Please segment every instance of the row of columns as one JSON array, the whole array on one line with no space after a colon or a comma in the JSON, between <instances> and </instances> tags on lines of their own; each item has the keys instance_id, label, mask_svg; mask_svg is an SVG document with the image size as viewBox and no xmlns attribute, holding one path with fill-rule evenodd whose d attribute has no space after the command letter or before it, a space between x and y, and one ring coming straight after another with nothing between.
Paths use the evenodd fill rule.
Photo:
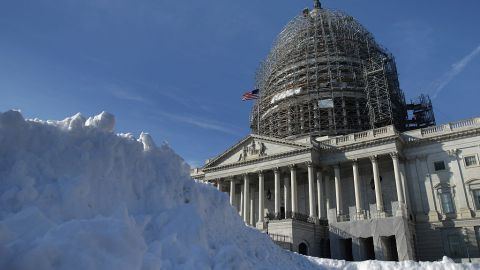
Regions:
<instances>
[{"instance_id":1,"label":"row of columns","mask_svg":"<svg viewBox=\"0 0 480 270\"><path fill-rule=\"evenodd\" d=\"M391 153L390 155L392 159L397 197L399 205L399 211L398 215L404 214L405 205L404 186L402 181L401 172L403 167L400 163L398 153ZM373 178L375 190L376 207L377 213L384 213L382 186L381 182L377 156L370 156ZM354 187L355 199L355 205L357 213L357 218L363 215L361 204L362 198L358 164L358 160L352 160L352 166ZM337 215L343 215L342 195L340 173L340 169L339 165L335 165L334 167L336 199L337 207Z\"/></svg>"},{"instance_id":2,"label":"row of columns","mask_svg":"<svg viewBox=\"0 0 480 270\"><path fill-rule=\"evenodd\" d=\"M312 218L322 218L322 211L325 201L323 197L325 187L322 182L323 176L323 171L318 169L315 174L315 167L311 162L307 163L308 185L308 195L309 216ZM297 182L297 166L289 165L290 179L284 179L284 185L285 213L298 213ZM244 174L241 193L240 213L246 223L253 224L252 202L254 198L250 198L250 178L249 174ZM404 211L405 207L404 185L401 175L403 166L400 163L398 153L390 153L392 159L397 197L399 205L399 211ZM376 209L379 214L384 213L383 197L377 156L370 157L375 191ZM363 216L363 212L361 203L362 199L358 160L354 158L352 165L355 199L355 204L358 218ZM341 182L340 165L338 164L333 166L337 215L343 215L343 195ZM281 208L281 175L280 168L274 168L274 210L276 218L280 216ZM264 218L265 198L264 199L265 189L264 171L258 171L259 194L258 205L258 222L263 222ZM236 191L234 179L230 181L230 202L233 206ZM315 180L317 189L315 191ZM320 212L317 214L317 207ZM327 199L327 209L329 208ZM317 202L314 201L316 196Z\"/></svg>"},{"instance_id":3,"label":"row of columns","mask_svg":"<svg viewBox=\"0 0 480 270\"><path fill-rule=\"evenodd\" d=\"M289 166L290 176L289 180L285 179L284 184L285 213L293 212L294 213L298 213L297 167L296 165ZM240 208L240 214L246 223L253 225L252 215L251 210L253 198L250 198L251 194L250 189L250 174L244 174L242 184ZM308 172L309 202L309 216L313 218L318 218L316 211L315 198L315 174L313 164L307 162ZM281 208L281 175L280 168L274 168L274 210L276 218L280 216ZM265 204L264 198L265 188L264 171L259 171L258 174L259 193L258 204L258 211L259 215L258 222L263 222L265 214L264 212ZM233 178L230 182L230 204L235 205L236 184ZM316 175L320 177L317 181L317 195L320 199L323 193L321 182L321 174L321 173ZM321 207L322 199L318 200L319 207ZM221 185L218 182L219 191Z\"/></svg>"}]
</instances>

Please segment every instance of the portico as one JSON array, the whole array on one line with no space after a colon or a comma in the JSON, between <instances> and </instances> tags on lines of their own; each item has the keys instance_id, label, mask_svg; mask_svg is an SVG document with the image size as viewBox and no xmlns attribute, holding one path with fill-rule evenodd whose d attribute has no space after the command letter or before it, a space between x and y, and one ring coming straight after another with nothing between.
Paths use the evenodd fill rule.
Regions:
<instances>
[{"instance_id":1,"label":"portico","mask_svg":"<svg viewBox=\"0 0 480 270\"><path fill-rule=\"evenodd\" d=\"M215 183L220 190L229 193L232 206L236 208L245 223L267 232L274 237L290 238L290 245L294 251L300 243L298 239L298 234L311 241L308 245L317 247L310 249L310 254L321 256L323 251L319 247L337 237L335 230L341 230L355 238L358 233L347 228L351 222L367 222L373 220L380 220L398 217L402 225L406 222L408 210L405 200L404 178L402 180L403 157L393 136L395 130L386 128L374 130L376 142L370 140L368 132L359 139L354 147L350 144L336 145L340 140L349 140L349 137L332 140L313 139L292 141L252 135L249 136L215 159L208 162L204 169L205 181ZM340 254L333 248L331 256ZM366 238L375 236L371 235L361 235ZM395 236L393 231L387 233ZM337 245L330 242L332 247Z\"/></svg>"}]
</instances>

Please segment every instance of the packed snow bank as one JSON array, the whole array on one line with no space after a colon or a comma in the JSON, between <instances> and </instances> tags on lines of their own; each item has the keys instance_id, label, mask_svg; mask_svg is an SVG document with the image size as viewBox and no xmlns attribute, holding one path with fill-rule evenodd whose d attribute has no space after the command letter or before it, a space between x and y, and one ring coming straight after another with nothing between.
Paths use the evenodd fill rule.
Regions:
<instances>
[{"instance_id":1,"label":"packed snow bank","mask_svg":"<svg viewBox=\"0 0 480 270\"><path fill-rule=\"evenodd\" d=\"M189 179L189 166L166 145L156 146L148 134L142 133L137 140L130 134L113 134L115 119L111 114L105 113L87 119L79 114L61 121L25 120L18 111L0 112L0 269L188 269L300 269L325 268L377 269L398 268L453 269L460 266L447 261L431 264L406 263L402 264L372 263L346 264L342 261L324 260L309 258L285 251L273 244L266 235L244 225L236 211L229 205L227 195L207 185L196 183Z\"/></svg>"}]
</instances>

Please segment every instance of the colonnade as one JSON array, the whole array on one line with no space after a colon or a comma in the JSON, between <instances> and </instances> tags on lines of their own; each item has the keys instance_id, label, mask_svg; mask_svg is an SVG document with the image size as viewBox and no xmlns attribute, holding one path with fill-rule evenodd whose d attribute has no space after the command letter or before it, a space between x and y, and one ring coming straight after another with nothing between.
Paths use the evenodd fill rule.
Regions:
<instances>
[{"instance_id":1,"label":"colonnade","mask_svg":"<svg viewBox=\"0 0 480 270\"><path fill-rule=\"evenodd\" d=\"M285 217L290 218L302 215L307 216L299 213L298 202L298 195L297 172L299 165L303 165L307 167L308 184L308 216L311 220L326 219L326 214L324 210L329 208L328 201L324 197L328 188L328 181L326 181L327 186L324 185L323 180L326 172L330 171L328 167L321 169L310 162L303 164L291 164L286 171L286 176L283 182L284 196L285 206L284 204ZM242 175L241 185L239 211L244 221L248 224L255 225L255 222L263 223L265 220L265 174L268 170L263 170L253 173L246 173ZM405 207L404 185L402 178L405 174L397 153L389 153L393 164L396 191L399 208L399 212L393 214L403 215ZM371 163L375 195L377 217L385 217L385 212L383 202L382 186L378 162L378 155L369 157ZM356 215L355 219L366 219L366 211L362 207L362 196L359 169L359 159L348 160L352 167L355 201ZM277 219L281 219L281 170L285 171L286 168L275 167L270 170L273 171L274 179L274 186L273 199L274 201L273 218ZM340 164L332 165L335 189L336 211L337 216L343 216L343 197ZM253 220L253 198L251 198L251 181L258 181L258 221ZM230 203L235 206L236 183L240 182L232 177L229 179L230 183ZM219 180L218 184L219 190L221 186Z\"/></svg>"}]
</instances>

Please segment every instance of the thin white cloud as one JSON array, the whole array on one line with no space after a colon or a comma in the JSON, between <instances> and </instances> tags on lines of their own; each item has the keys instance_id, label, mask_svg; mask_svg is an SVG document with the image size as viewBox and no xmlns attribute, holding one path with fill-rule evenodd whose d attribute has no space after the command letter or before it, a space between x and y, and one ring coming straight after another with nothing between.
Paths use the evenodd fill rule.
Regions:
<instances>
[{"instance_id":1,"label":"thin white cloud","mask_svg":"<svg viewBox=\"0 0 480 270\"><path fill-rule=\"evenodd\" d=\"M459 75L468 65L474 58L480 54L480 44L471 52L466 56L459 61L453 64L450 70L446 72L443 76L433 83L432 86L433 91L432 98L435 99L447 85Z\"/></svg>"},{"instance_id":2,"label":"thin white cloud","mask_svg":"<svg viewBox=\"0 0 480 270\"><path fill-rule=\"evenodd\" d=\"M236 132L232 129L228 127L227 128L227 124L220 123L209 120L194 117L190 116L176 114L165 112L156 112L159 114L164 117L169 118L170 120L187 124L198 127L203 129L217 131L229 134L235 135L239 134Z\"/></svg>"},{"instance_id":3,"label":"thin white cloud","mask_svg":"<svg viewBox=\"0 0 480 270\"><path fill-rule=\"evenodd\" d=\"M112 94L115 98L123 100L139 102L144 103L148 103L147 99L139 95L133 94L123 90L118 90L114 91L111 91Z\"/></svg>"}]
</instances>

